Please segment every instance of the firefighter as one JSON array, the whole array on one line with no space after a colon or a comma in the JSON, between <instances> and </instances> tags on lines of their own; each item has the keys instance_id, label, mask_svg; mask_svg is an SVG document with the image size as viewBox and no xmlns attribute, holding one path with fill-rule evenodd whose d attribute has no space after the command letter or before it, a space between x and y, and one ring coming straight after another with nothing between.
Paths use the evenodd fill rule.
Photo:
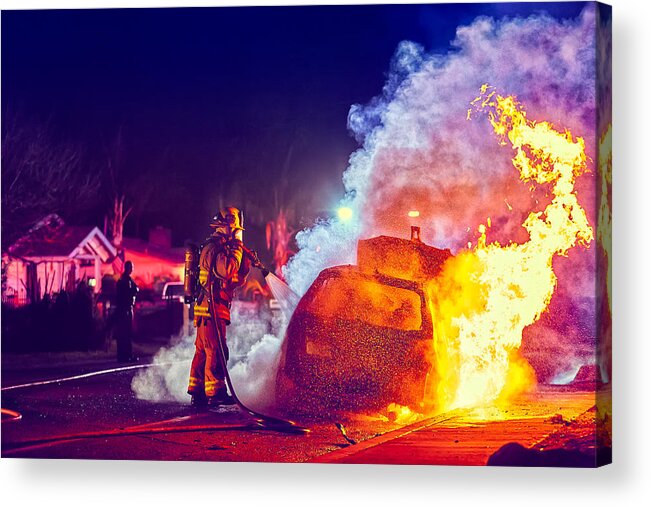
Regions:
<instances>
[{"instance_id":1,"label":"firefighter","mask_svg":"<svg viewBox=\"0 0 651 507\"><path fill-rule=\"evenodd\" d=\"M132 261L126 261L123 273L117 282L116 287L115 331L117 344L117 358L118 362L134 362L138 359L132 355L133 318L133 312L136 296L139 290L137 285L131 277L134 267Z\"/></svg>"},{"instance_id":2,"label":"firefighter","mask_svg":"<svg viewBox=\"0 0 651 507\"><path fill-rule=\"evenodd\" d=\"M191 366L188 392L192 397L192 405L199 408L209 405L224 405L233 403L233 398L227 393L224 371L219 357L220 351L218 340L221 340L224 352L224 362L228 361L228 349L226 341L226 326L230 324L230 308L233 297L234 290L244 284L252 264L247 256L243 256L243 214L238 208L228 207L217 213L210 224L214 231L201 250L199 260L199 282L201 289L194 307L194 322L197 332L194 357Z\"/></svg>"}]
</instances>

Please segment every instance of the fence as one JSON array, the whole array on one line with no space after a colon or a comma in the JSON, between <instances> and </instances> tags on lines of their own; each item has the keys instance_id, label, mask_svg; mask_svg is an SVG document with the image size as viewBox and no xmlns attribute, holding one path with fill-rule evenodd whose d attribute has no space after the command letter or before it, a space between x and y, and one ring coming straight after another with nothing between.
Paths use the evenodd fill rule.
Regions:
<instances>
[{"instance_id":1,"label":"fence","mask_svg":"<svg viewBox=\"0 0 651 507\"><path fill-rule=\"evenodd\" d=\"M3 293L2 296L2 304L14 308L22 306L29 304L29 299L25 296L7 295Z\"/></svg>"}]
</instances>

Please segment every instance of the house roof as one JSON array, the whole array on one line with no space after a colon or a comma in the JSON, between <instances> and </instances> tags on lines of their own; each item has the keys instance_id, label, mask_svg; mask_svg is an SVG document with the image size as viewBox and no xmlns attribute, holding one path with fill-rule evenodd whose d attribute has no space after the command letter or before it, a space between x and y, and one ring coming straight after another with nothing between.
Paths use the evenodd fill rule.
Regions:
<instances>
[{"instance_id":1,"label":"house roof","mask_svg":"<svg viewBox=\"0 0 651 507\"><path fill-rule=\"evenodd\" d=\"M154 245L144 240L135 238L128 238L124 237L122 243L122 247L124 248L127 259L131 253L134 253L149 257L153 257L174 264L182 264L184 261L184 248L166 248Z\"/></svg>"},{"instance_id":2,"label":"house roof","mask_svg":"<svg viewBox=\"0 0 651 507\"><path fill-rule=\"evenodd\" d=\"M108 239L95 226L75 226L67 225L56 213L46 217L29 230L27 234L22 237L8 248L8 252L11 256L24 258L45 257L74 257L78 255L91 254L99 255L104 262L116 254L115 250Z\"/></svg>"}]
</instances>

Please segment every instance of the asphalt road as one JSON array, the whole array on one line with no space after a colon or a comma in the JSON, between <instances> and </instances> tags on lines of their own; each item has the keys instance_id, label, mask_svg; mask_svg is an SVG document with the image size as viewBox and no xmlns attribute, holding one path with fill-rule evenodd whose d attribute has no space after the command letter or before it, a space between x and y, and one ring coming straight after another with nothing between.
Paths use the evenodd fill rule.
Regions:
<instances>
[{"instance_id":1,"label":"asphalt road","mask_svg":"<svg viewBox=\"0 0 651 507\"><path fill-rule=\"evenodd\" d=\"M131 390L131 380L142 364L120 369L112 362L97 361L65 368L45 366L27 371L2 371L2 408L20 413L20 420L2 416L2 457L153 460L318 462L347 463L459 464L482 465L494 451L506 443L516 441L530 447L557 433L596 404L594 391L544 387L520 400L507 410L459 410L418 421L409 425L399 425L379 416L350 415L338 421L297 421L311 430L307 435L291 434L259 428L252 418L235 407L224 407L205 413L197 413L187 405L176 403L154 403L136 399ZM358 443L350 445L334 422L344 423L348 437ZM46 382L52 379L71 378L60 382ZM29 383L46 380L35 386ZM108 371L97 375L92 372Z\"/></svg>"},{"instance_id":2,"label":"asphalt road","mask_svg":"<svg viewBox=\"0 0 651 507\"><path fill-rule=\"evenodd\" d=\"M308 435L290 434L259 428L252 418L235 407L224 407L204 413L197 413L187 405L176 403L154 403L136 399L131 390L131 381L137 370L137 365L98 375L84 376L94 371L103 371L116 368L114 363L96 364L67 369L45 368L33 371L30 380L24 371L15 378L3 371L2 408L21 413L20 420L2 419L2 457L106 459L221 461L307 461L317 456L350 445L332 421L302 421L310 430ZM361 441L394 429L398 426L380 418L353 416L345 420L348 437ZM81 376L77 379L12 388L18 384Z\"/></svg>"}]
</instances>

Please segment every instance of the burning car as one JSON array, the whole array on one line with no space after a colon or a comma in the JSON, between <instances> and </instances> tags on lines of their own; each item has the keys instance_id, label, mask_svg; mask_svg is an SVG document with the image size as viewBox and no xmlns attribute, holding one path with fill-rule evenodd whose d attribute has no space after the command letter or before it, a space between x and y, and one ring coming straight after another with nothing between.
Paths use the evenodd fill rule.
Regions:
<instances>
[{"instance_id":1,"label":"burning car","mask_svg":"<svg viewBox=\"0 0 651 507\"><path fill-rule=\"evenodd\" d=\"M393 403L415 406L422 402L431 364L428 358L432 349L433 324L423 284L437 275L442 265L451 255L449 250L436 249L421 242L416 231L412 231L412 240L384 236L358 241L358 265L337 266L323 270L302 298L293 314L288 326L281 356L276 385L277 402L291 412L323 415L342 410L362 411L375 410Z\"/></svg>"}]
</instances>

